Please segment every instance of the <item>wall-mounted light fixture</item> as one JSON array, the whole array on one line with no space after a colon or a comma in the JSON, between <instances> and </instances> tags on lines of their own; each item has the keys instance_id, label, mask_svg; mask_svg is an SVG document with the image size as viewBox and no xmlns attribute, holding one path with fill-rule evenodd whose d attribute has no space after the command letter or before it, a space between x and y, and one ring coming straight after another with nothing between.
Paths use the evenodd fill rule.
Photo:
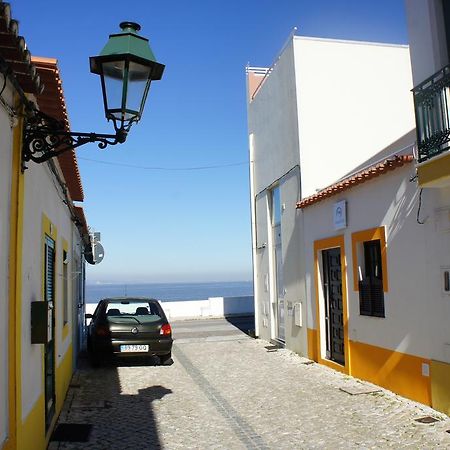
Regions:
<instances>
[{"instance_id":1,"label":"wall-mounted light fixture","mask_svg":"<svg viewBox=\"0 0 450 450\"><path fill-rule=\"evenodd\" d=\"M114 145L125 142L128 133L132 125L140 120L150 86L151 81L161 79L165 66L157 62L146 38L139 35L140 25L133 22L121 22L120 27L122 32L110 35L108 41L99 56L90 57L90 72L100 75L106 120L113 122L115 134L80 133L67 131L63 123L34 108L26 119L23 143L23 162L33 161L37 163L41 163L68 150L76 148L90 142L98 142L99 148L103 149L108 145Z\"/></svg>"}]
</instances>

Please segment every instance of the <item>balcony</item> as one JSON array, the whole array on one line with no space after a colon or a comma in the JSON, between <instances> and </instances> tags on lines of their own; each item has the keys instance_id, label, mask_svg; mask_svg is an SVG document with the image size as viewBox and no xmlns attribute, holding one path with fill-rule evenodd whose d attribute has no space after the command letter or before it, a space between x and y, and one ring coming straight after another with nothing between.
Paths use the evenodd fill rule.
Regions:
<instances>
[{"instance_id":1,"label":"balcony","mask_svg":"<svg viewBox=\"0 0 450 450\"><path fill-rule=\"evenodd\" d=\"M419 184L424 186L437 187L450 184L450 65L448 65L413 89L415 109L418 149L418 160Z\"/></svg>"}]
</instances>

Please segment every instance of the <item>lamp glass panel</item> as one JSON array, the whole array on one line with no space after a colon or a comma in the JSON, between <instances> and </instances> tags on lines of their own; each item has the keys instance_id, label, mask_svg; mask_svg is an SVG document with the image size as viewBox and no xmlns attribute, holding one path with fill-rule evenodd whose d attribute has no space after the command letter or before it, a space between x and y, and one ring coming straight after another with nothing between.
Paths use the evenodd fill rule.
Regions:
<instances>
[{"instance_id":1,"label":"lamp glass panel","mask_svg":"<svg viewBox=\"0 0 450 450\"><path fill-rule=\"evenodd\" d=\"M123 85L125 74L125 61L111 61L102 63L103 68L103 72L106 94L106 103L105 108L107 113L112 115L118 119L123 120L122 110L123 98ZM116 110L114 112L110 110Z\"/></svg>"},{"instance_id":2,"label":"lamp glass panel","mask_svg":"<svg viewBox=\"0 0 450 450\"><path fill-rule=\"evenodd\" d=\"M128 75L128 87L126 107L127 110L135 111L139 116L142 111L147 93L147 86L150 82L151 67L146 66L130 61Z\"/></svg>"}]
</instances>

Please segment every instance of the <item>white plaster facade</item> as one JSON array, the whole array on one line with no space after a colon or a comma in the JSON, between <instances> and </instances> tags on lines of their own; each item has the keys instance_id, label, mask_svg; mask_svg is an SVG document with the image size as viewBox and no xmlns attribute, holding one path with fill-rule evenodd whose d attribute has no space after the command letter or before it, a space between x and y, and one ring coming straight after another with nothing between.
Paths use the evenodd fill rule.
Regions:
<instances>
[{"instance_id":1,"label":"white plaster facade","mask_svg":"<svg viewBox=\"0 0 450 450\"><path fill-rule=\"evenodd\" d=\"M42 344L31 344L31 301L43 301L43 240L45 232L43 228L43 215L46 216L56 230L55 293L56 332L55 339L55 360L56 368L60 365L72 343L71 320L72 310L69 308L69 332L63 339L63 308L62 304L63 278L62 270L63 262L62 256L63 240L68 243L68 250L73 247L72 240L74 227L69 210L65 204L62 189L57 183L47 164L39 164L30 163L25 175L23 223L22 271L22 338L21 350L22 384L22 419L26 418L42 393L43 382L42 377L43 373ZM69 258L69 270L68 289L72 292L72 272L76 271ZM78 234L78 246L82 242Z\"/></svg>"},{"instance_id":2,"label":"white plaster facade","mask_svg":"<svg viewBox=\"0 0 450 450\"><path fill-rule=\"evenodd\" d=\"M8 410L8 380L9 356L8 351L9 335L9 287L10 269L9 260L10 226L11 188L12 176L11 178L13 143L13 131L9 111L4 105L0 104L0 134L1 138L0 143L0 448L7 437L9 423ZM12 105L13 95L13 91L11 86L8 81L1 96L8 105Z\"/></svg>"},{"instance_id":3,"label":"white plaster facade","mask_svg":"<svg viewBox=\"0 0 450 450\"><path fill-rule=\"evenodd\" d=\"M435 322L435 314L450 308L450 297L442 294L439 279L432 281L428 275L429 267L423 263L425 254L429 264L439 267L439 263L433 255L428 237L436 225L435 213L434 209L436 200L431 197L424 198L420 216L429 218L423 226L416 222L418 206L418 193L417 184L409 181L415 174L414 164L410 164L305 208L303 212L304 219L305 253L307 271L306 276L308 307L308 328L317 329L316 304L316 294L322 295L320 286L317 294L314 281L315 257L313 243L318 240L338 235L344 235L347 276L347 286L349 329L349 340L423 357L429 357L432 350L430 332ZM358 292L353 289L353 282L358 273L353 273L352 233L378 227L385 227L387 251L387 261L389 290L385 294L385 319L360 315ZM336 230L333 223L333 205L341 201L347 201L347 225L344 229ZM446 242L442 239L436 239L435 245L442 245ZM444 320L438 326L444 329L446 325ZM436 310L433 315L431 309Z\"/></svg>"},{"instance_id":4,"label":"white plaster facade","mask_svg":"<svg viewBox=\"0 0 450 450\"><path fill-rule=\"evenodd\" d=\"M296 202L335 181L414 128L414 118L411 94L412 82L408 47L404 46L312 38L293 36L270 69L247 69L251 196L256 327L256 333L263 339L270 340L279 337L274 323L278 321L276 279L282 276L284 288L285 343L287 347L303 355L307 355L307 333L306 318L312 314L306 300L304 250L307 246L302 215L295 208ZM274 235L271 222L271 193L275 186L279 187L282 207L281 220L282 269L276 277Z\"/></svg>"},{"instance_id":5,"label":"white plaster facade","mask_svg":"<svg viewBox=\"0 0 450 450\"><path fill-rule=\"evenodd\" d=\"M408 32L410 47L412 71L415 86L427 79L449 63L448 51L446 41L446 33L444 19L442 0L405 0L408 25Z\"/></svg>"}]
</instances>

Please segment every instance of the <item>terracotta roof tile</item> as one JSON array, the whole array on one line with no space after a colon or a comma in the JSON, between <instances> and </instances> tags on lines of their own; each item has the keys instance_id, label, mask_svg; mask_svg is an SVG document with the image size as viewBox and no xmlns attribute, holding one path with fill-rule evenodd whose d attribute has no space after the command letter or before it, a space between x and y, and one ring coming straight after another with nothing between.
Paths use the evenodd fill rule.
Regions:
<instances>
[{"instance_id":1,"label":"terracotta roof tile","mask_svg":"<svg viewBox=\"0 0 450 450\"><path fill-rule=\"evenodd\" d=\"M32 57L32 61L36 67L37 71L45 86L43 92L37 96L37 102L40 110L63 123L68 132L70 127L65 102L61 79L57 65L57 60L52 58ZM75 150L72 149L58 156L57 158L62 171L72 200L75 201L83 201L84 197L79 170L76 157Z\"/></svg>"},{"instance_id":2,"label":"terracotta roof tile","mask_svg":"<svg viewBox=\"0 0 450 450\"><path fill-rule=\"evenodd\" d=\"M32 62L30 53L28 49L24 38L18 34L19 30L18 22L11 17L11 9L10 4L0 0L0 56L4 61L12 70L12 75L17 81L24 92L35 94L41 92L43 86L38 73Z\"/></svg>"},{"instance_id":3,"label":"terracotta roof tile","mask_svg":"<svg viewBox=\"0 0 450 450\"><path fill-rule=\"evenodd\" d=\"M409 155L397 155L387 159L382 162L354 174L334 184L311 196L304 199L297 203L296 207L302 209L312 205L332 196L377 177L413 161L413 155L407 154Z\"/></svg>"}]
</instances>

